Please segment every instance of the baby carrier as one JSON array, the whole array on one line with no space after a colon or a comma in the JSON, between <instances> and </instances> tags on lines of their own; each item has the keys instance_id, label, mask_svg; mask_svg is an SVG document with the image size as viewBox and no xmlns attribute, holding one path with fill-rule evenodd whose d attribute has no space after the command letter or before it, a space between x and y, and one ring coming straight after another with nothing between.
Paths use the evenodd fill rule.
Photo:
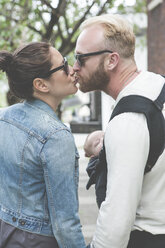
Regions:
<instances>
[{"instance_id":1,"label":"baby carrier","mask_svg":"<svg viewBox=\"0 0 165 248\"><path fill-rule=\"evenodd\" d=\"M161 155L164 149L165 145L165 122L164 117L162 113L163 105L165 101L165 83L159 95L155 101L153 101L148 98L142 96L136 95L130 95L122 98L118 103L114 109L111 116L110 121L116 116L122 113L130 112L141 113L145 115L149 132L150 140L150 148L148 157L144 172L144 173L148 173L152 169L160 155ZM106 195L107 175L107 168L105 148L103 144L103 147L100 153L98 158L95 159L87 169L87 172L90 178L87 185L87 189L93 184L95 184L96 196L97 203L99 208Z\"/></svg>"}]
</instances>

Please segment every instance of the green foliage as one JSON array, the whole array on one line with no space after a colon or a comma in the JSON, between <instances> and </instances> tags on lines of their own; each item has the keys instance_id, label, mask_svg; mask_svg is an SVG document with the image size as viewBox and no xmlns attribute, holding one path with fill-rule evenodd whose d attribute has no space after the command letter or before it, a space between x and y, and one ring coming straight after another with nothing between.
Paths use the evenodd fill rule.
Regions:
<instances>
[{"instance_id":1,"label":"green foliage","mask_svg":"<svg viewBox=\"0 0 165 248\"><path fill-rule=\"evenodd\" d=\"M99 15L105 13L114 13L114 6L117 0L55 0L6 0L0 0L0 50L14 51L20 44L32 41L48 41L60 51L64 56L69 55L69 61L73 64L73 57L72 53L76 44L76 40L79 33L79 27L84 20L90 16ZM146 4L144 0L137 0L135 5L129 9L129 11L136 12L144 11ZM125 0L120 5L115 8L115 11L120 13L129 12ZM1 73L0 77L3 77Z\"/></svg>"},{"instance_id":2,"label":"green foliage","mask_svg":"<svg viewBox=\"0 0 165 248\"><path fill-rule=\"evenodd\" d=\"M97 15L111 11L116 1L114 0L62 0L57 1L51 0L12 0L14 1L6 0L0 0L0 49L14 50L19 44L29 42L29 41L44 40L50 41L54 46L58 48L63 55L69 54L74 48L78 33L79 27L84 20L88 17L93 15ZM143 10L146 3L142 0L137 0L131 11L139 12ZM124 0L117 8L118 12L122 13L127 10L126 2Z\"/></svg>"},{"instance_id":3,"label":"green foliage","mask_svg":"<svg viewBox=\"0 0 165 248\"><path fill-rule=\"evenodd\" d=\"M127 1L125 0L123 1L118 6L118 12L121 14L136 13L146 13L147 9L147 5L146 0L136 0L134 6L133 4L131 5L127 5Z\"/></svg>"},{"instance_id":4,"label":"green foliage","mask_svg":"<svg viewBox=\"0 0 165 248\"><path fill-rule=\"evenodd\" d=\"M146 0L141 1L143 0L136 0L136 5L135 3L134 9L135 13L143 13L141 12L146 13L147 11L147 4Z\"/></svg>"}]
</instances>

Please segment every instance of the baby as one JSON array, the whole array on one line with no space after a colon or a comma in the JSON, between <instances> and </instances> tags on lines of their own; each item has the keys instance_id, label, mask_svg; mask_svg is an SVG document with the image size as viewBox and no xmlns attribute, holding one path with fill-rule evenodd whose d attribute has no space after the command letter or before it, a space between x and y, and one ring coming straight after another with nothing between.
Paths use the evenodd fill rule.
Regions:
<instances>
[{"instance_id":1,"label":"baby","mask_svg":"<svg viewBox=\"0 0 165 248\"><path fill-rule=\"evenodd\" d=\"M100 130L92 132L88 135L84 144L84 149L86 158L87 157L94 157L99 155L99 151L100 152L103 145L104 132Z\"/></svg>"},{"instance_id":2,"label":"baby","mask_svg":"<svg viewBox=\"0 0 165 248\"><path fill-rule=\"evenodd\" d=\"M89 180L86 186L87 191L93 183L95 185L96 201L99 208L102 202L105 198L106 192L106 179L107 171L103 169L106 163L105 162L103 158L102 160L102 155L103 149L102 151L103 144L104 132L100 130L92 132L88 135L84 144L85 157L90 157L90 158L86 171L87 171L89 178Z\"/></svg>"}]
</instances>

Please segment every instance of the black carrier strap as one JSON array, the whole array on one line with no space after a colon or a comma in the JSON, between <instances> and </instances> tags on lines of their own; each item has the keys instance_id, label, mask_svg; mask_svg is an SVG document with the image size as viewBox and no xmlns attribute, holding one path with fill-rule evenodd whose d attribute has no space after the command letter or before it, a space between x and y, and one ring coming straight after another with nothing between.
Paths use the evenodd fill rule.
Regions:
<instances>
[{"instance_id":1,"label":"black carrier strap","mask_svg":"<svg viewBox=\"0 0 165 248\"><path fill-rule=\"evenodd\" d=\"M149 131L150 139L150 147L149 154L147 162L145 169L145 172L149 172L152 168L163 151L165 146L165 122L164 117L162 113L163 105L165 101L165 83L158 97L155 101L153 101L145 97L136 95L130 95L122 98L118 103L114 109L111 116L110 120L111 120L116 116L122 113L127 112L143 113L144 114L146 118Z\"/></svg>"}]
</instances>

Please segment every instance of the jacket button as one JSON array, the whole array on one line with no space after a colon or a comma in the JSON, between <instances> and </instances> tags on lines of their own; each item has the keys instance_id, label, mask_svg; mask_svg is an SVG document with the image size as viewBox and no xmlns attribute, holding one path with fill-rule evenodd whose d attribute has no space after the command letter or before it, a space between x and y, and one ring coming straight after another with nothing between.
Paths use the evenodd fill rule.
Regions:
<instances>
[{"instance_id":1,"label":"jacket button","mask_svg":"<svg viewBox=\"0 0 165 248\"><path fill-rule=\"evenodd\" d=\"M21 226L25 225L25 221L21 220L19 220L20 225L23 225Z\"/></svg>"},{"instance_id":2,"label":"jacket button","mask_svg":"<svg viewBox=\"0 0 165 248\"><path fill-rule=\"evenodd\" d=\"M12 221L15 222L16 222L16 217L12 217Z\"/></svg>"}]
</instances>

